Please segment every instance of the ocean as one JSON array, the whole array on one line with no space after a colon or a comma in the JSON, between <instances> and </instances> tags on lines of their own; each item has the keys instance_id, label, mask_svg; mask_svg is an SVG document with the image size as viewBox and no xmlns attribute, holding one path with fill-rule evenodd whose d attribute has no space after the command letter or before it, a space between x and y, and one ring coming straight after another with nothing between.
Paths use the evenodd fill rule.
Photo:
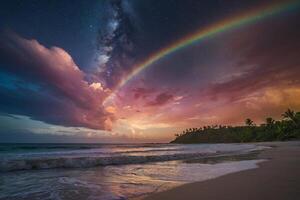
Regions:
<instances>
[{"instance_id":1,"label":"ocean","mask_svg":"<svg viewBox=\"0 0 300 200\"><path fill-rule=\"evenodd\" d=\"M190 145L172 144L0 144L0 200L19 200L23 199L34 200L40 199L45 200L67 200L72 199L81 200L106 200L139 199L150 194L169 189L187 183L212 179L226 174L249 169L256 168L258 163L264 161L255 159L247 160L224 160L220 162L198 162L202 159L244 154L265 148L254 144L194 144Z\"/></svg>"}]
</instances>

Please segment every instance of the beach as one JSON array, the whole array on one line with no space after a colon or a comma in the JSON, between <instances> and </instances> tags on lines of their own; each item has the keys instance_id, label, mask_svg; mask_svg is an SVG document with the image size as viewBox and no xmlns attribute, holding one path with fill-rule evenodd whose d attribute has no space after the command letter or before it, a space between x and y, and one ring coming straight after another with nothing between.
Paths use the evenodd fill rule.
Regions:
<instances>
[{"instance_id":1,"label":"beach","mask_svg":"<svg viewBox=\"0 0 300 200\"><path fill-rule=\"evenodd\" d=\"M263 151L258 155L258 159L265 159L268 160L260 163L258 163L259 168L251 169L229 174L213 179L200 182L190 183L165 191L157 193L145 198L144 200L164 200L168 199L177 200L185 199L192 200L208 200L212 199L233 200L247 199L264 200L268 199L277 200L294 200L299 199L300 195L300 141L294 141L292 142L278 142L262 143L262 145L270 146L274 147Z\"/></svg>"},{"instance_id":2,"label":"beach","mask_svg":"<svg viewBox=\"0 0 300 200\"><path fill-rule=\"evenodd\" d=\"M239 144L234 144L110 144L0 144L0 183L0 199L13 200L21 200L25 199L36 200L40 199L59 200L103 200L140 199L158 192L168 190L184 184L203 181L236 172L256 168L258 163L265 161L257 158L258 152L269 147L255 144Z\"/></svg>"},{"instance_id":3,"label":"beach","mask_svg":"<svg viewBox=\"0 0 300 200\"><path fill-rule=\"evenodd\" d=\"M12 200L21 200L25 199L36 200L40 199L59 200L111 200L132 199L136 200L147 199L238 199L295 199L299 194L299 170L300 142L271 142L267 143L198 144L6 144L0 145L0 181L0 199Z\"/></svg>"}]
</instances>

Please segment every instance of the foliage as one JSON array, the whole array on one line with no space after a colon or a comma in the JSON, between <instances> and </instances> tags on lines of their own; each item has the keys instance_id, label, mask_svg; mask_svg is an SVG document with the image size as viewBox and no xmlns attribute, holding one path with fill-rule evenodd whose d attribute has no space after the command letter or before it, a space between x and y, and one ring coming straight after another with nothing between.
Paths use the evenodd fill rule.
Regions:
<instances>
[{"instance_id":1,"label":"foliage","mask_svg":"<svg viewBox=\"0 0 300 200\"><path fill-rule=\"evenodd\" d=\"M257 126L251 119L246 119L245 122L246 126L224 126L220 125L210 126L206 126L198 128L190 128L186 130L179 134L175 134L176 138L171 143L230 143L251 142L274 141L288 140L295 139L300 139L300 112L295 112L289 109L284 113L282 114L283 120L277 121L270 117L266 118L266 123Z\"/></svg>"}]
</instances>

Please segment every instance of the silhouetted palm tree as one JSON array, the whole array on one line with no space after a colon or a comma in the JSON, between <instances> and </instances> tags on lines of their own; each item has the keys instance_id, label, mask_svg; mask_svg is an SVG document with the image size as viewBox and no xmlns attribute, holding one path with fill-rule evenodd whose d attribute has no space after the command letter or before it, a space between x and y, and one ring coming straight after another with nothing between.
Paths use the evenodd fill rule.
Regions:
<instances>
[{"instance_id":1,"label":"silhouetted palm tree","mask_svg":"<svg viewBox=\"0 0 300 200\"><path fill-rule=\"evenodd\" d=\"M266 119L266 124L267 126L271 126L274 125L275 121L273 118L269 117L267 118Z\"/></svg>"},{"instance_id":2,"label":"silhouetted palm tree","mask_svg":"<svg viewBox=\"0 0 300 200\"><path fill-rule=\"evenodd\" d=\"M282 116L285 120L286 119L293 121L296 125L297 123L297 119L296 114L293 110L289 109L287 111L282 114Z\"/></svg>"},{"instance_id":3,"label":"silhouetted palm tree","mask_svg":"<svg viewBox=\"0 0 300 200\"><path fill-rule=\"evenodd\" d=\"M297 112L295 115L295 117L298 123L300 123L300 112Z\"/></svg>"},{"instance_id":4,"label":"silhouetted palm tree","mask_svg":"<svg viewBox=\"0 0 300 200\"><path fill-rule=\"evenodd\" d=\"M248 117L245 121L245 124L248 126L253 126L254 124L254 122L249 118Z\"/></svg>"},{"instance_id":5,"label":"silhouetted palm tree","mask_svg":"<svg viewBox=\"0 0 300 200\"><path fill-rule=\"evenodd\" d=\"M273 118L269 117L265 119L265 123L260 125L256 125L250 118L246 119L245 122L247 126L229 126L215 125L205 126L198 128L188 128L181 132L181 134L175 134L176 140L175 138L174 142L179 143L196 143L227 142L252 142L265 141L284 140L296 138L300 139L300 112L295 112L289 109L284 113L282 115L285 119L276 121Z\"/></svg>"},{"instance_id":6,"label":"silhouetted palm tree","mask_svg":"<svg viewBox=\"0 0 300 200\"><path fill-rule=\"evenodd\" d=\"M295 120L296 126L300 128L300 112L296 112L295 116Z\"/></svg>"}]
</instances>

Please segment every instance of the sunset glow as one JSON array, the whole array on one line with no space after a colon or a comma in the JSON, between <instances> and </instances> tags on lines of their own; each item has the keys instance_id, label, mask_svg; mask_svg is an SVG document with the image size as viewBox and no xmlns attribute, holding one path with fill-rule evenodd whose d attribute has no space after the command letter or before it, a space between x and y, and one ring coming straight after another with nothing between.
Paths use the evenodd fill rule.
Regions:
<instances>
[{"instance_id":1,"label":"sunset glow","mask_svg":"<svg viewBox=\"0 0 300 200\"><path fill-rule=\"evenodd\" d=\"M178 4L156 3L151 11L147 2L125 1L116 3L107 1L95 2L84 6L85 13L70 10L65 6L59 7L55 12L41 3L37 5L44 13L42 18L32 5L21 5L16 8L16 15L7 12L12 5L8 4L2 8L0 43L0 115L2 136L4 140L20 136L38 138L57 137L57 140L92 142L167 142L172 140L175 134L187 128L211 125L242 125L246 118L251 118L256 123L262 123L268 115L280 120L282 112L288 108L300 110L300 78L299 13L300 5L299 1L256 1L244 3L220 3L219 7L214 4L189 1L183 7Z\"/></svg>"}]
</instances>

